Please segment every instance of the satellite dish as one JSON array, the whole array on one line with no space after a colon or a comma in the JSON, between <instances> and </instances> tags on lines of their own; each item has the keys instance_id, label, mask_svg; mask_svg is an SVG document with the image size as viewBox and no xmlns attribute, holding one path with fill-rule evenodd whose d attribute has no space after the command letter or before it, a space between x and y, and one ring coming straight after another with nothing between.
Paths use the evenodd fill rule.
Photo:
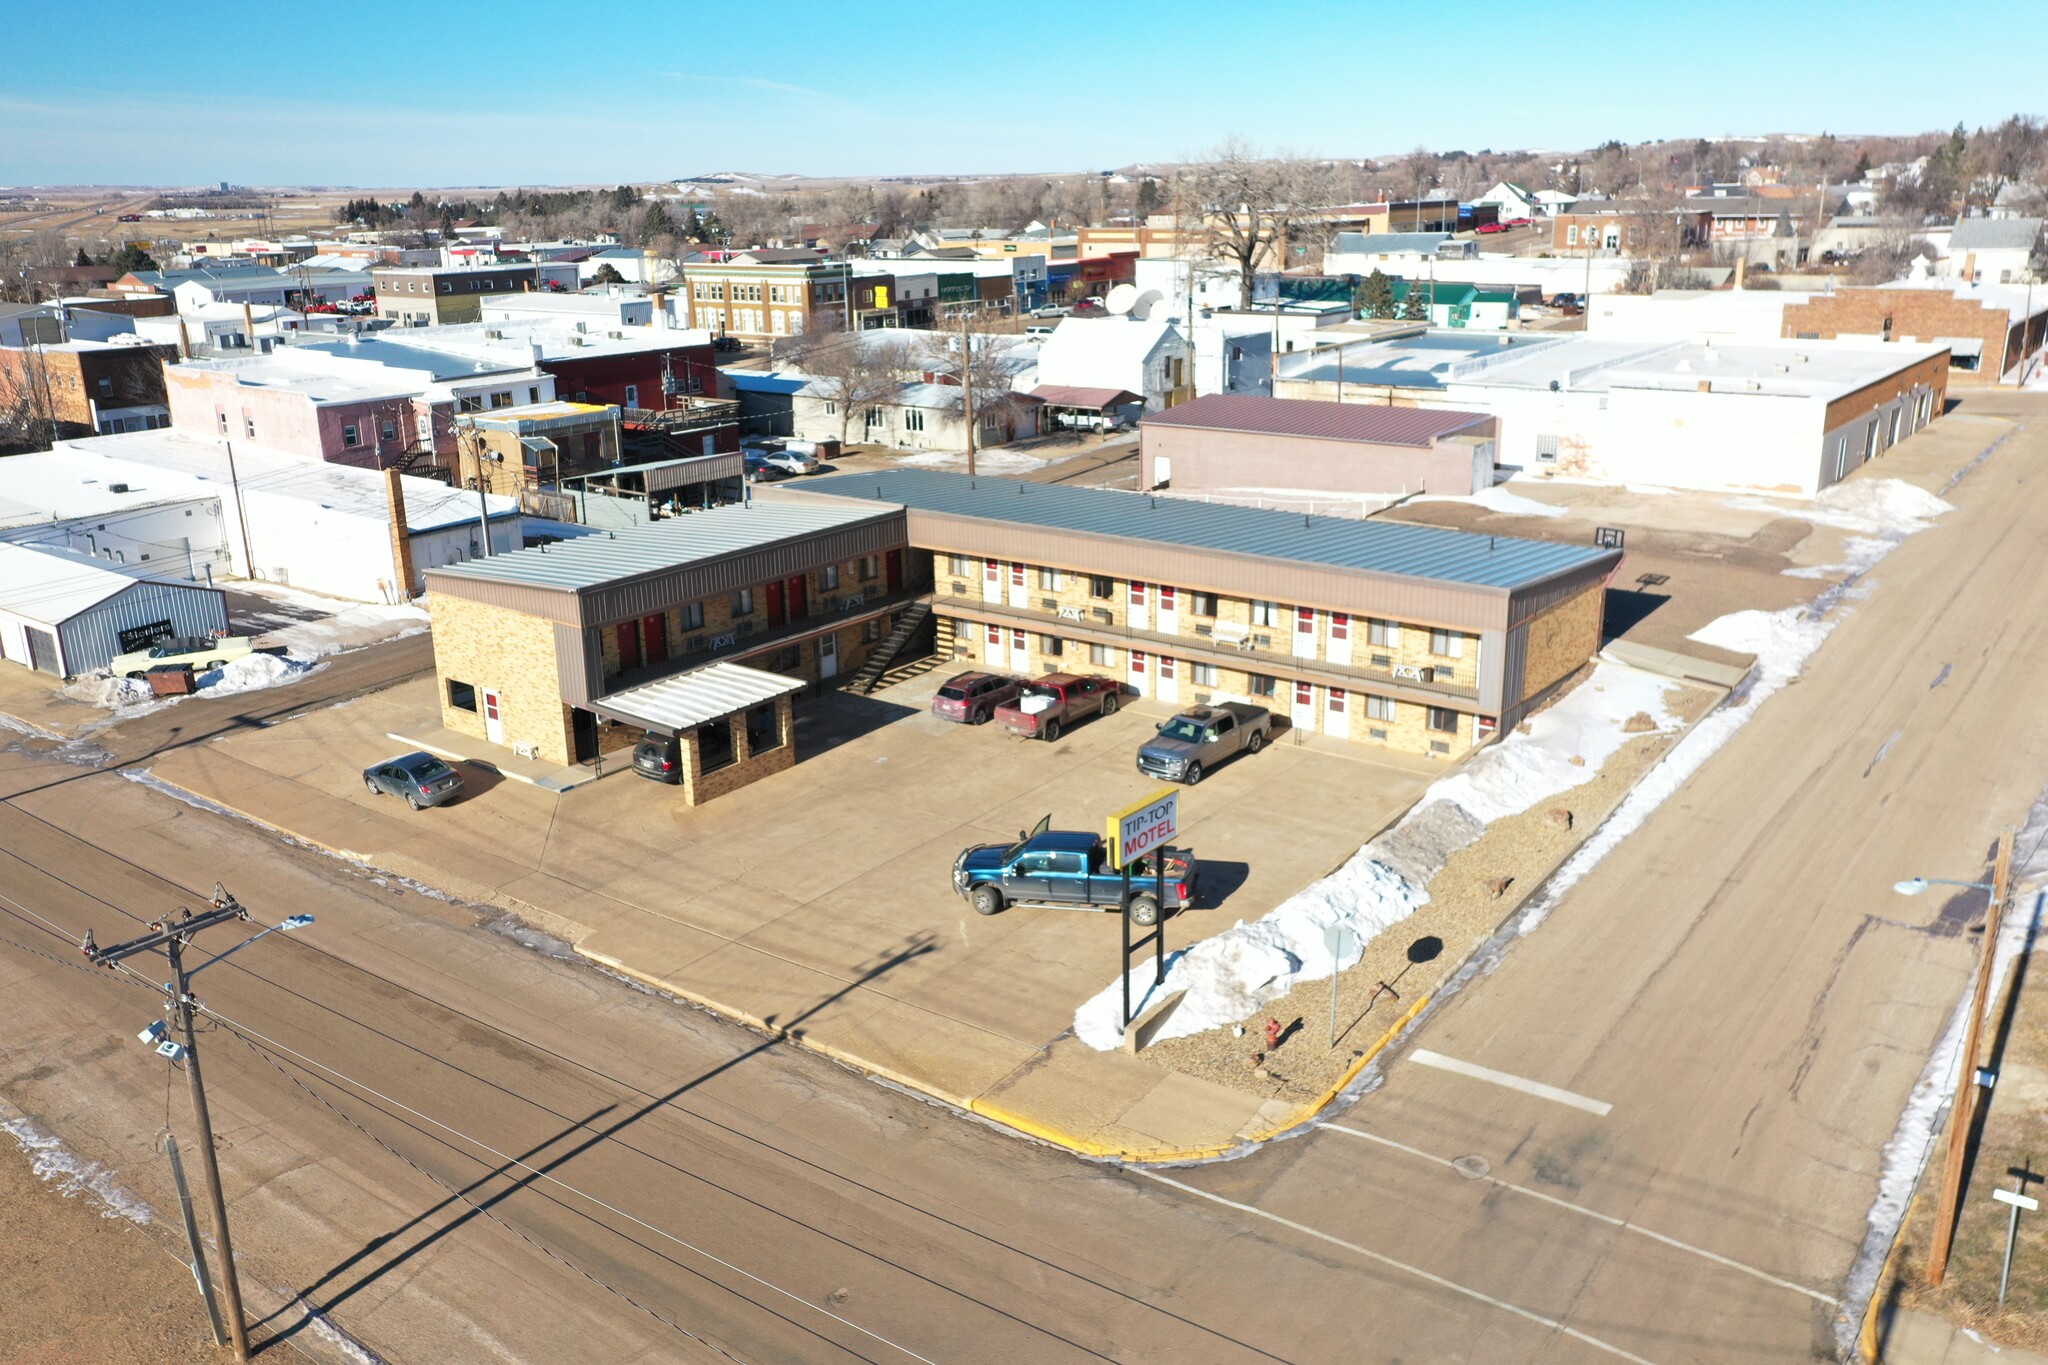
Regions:
<instances>
[{"instance_id":1,"label":"satellite dish","mask_svg":"<svg viewBox=\"0 0 2048 1365\"><path fill-rule=\"evenodd\" d=\"M1105 310L1112 315L1130 315L1139 298L1138 292L1134 286L1128 283L1115 285L1103 299Z\"/></svg>"},{"instance_id":2,"label":"satellite dish","mask_svg":"<svg viewBox=\"0 0 2048 1365\"><path fill-rule=\"evenodd\" d=\"M1130 310L1130 315L1137 320L1147 320L1154 308L1164 301L1165 296L1160 290L1146 290L1135 299Z\"/></svg>"}]
</instances>

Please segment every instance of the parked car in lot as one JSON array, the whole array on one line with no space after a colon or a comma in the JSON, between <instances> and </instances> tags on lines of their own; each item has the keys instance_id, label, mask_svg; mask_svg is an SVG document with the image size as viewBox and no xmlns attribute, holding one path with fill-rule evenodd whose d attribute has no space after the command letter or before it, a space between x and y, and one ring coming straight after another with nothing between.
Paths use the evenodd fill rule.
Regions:
<instances>
[{"instance_id":1,"label":"parked car in lot","mask_svg":"<svg viewBox=\"0 0 2048 1365\"><path fill-rule=\"evenodd\" d=\"M1267 708L1245 703L1230 702L1190 708L1158 726L1156 737L1140 746L1136 760L1137 768L1148 775L1193 786L1201 781L1204 773L1238 752L1257 754L1269 740L1273 717Z\"/></svg>"},{"instance_id":2,"label":"parked car in lot","mask_svg":"<svg viewBox=\"0 0 2048 1365\"><path fill-rule=\"evenodd\" d=\"M1031 310L1030 316L1038 318L1057 318L1067 316L1069 311L1066 307L1057 305L1044 305Z\"/></svg>"},{"instance_id":3,"label":"parked car in lot","mask_svg":"<svg viewBox=\"0 0 2048 1365\"><path fill-rule=\"evenodd\" d=\"M1107 309L1100 299L1092 298L1084 298L1077 301L1071 306L1070 313L1074 316L1087 316L1106 315Z\"/></svg>"},{"instance_id":4,"label":"parked car in lot","mask_svg":"<svg viewBox=\"0 0 2048 1365\"><path fill-rule=\"evenodd\" d=\"M1037 337L1042 338L1052 336L1056 329L1053 325L1030 325L1025 328L1025 336L1030 337Z\"/></svg>"},{"instance_id":5,"label":"parked car in lot","mask_svg":"<svg viewBox=\"0 0 2048 1365\"><path fill-rule=\"evenodd\" d=\"M814 455L785 446L779 449L772 449L762 452L762 459L768 465L790 475L804 475L816 473L821 465Z\"/></svg>"},{"instance_id":6,"label":"parked car in lot","mask_svg":"<svg viewBox=\"0 0 2048 1365\"><path fill-rule=\"evenodd\" d=\"M186 667L198 672L211 671L250 654L252 650L250 637L173 636L160 639L141 650L116 656L109 664L113 676L139 679L145 677L149 669L163 666Z\"/></svg>"},{"instance_id":7,"label":"parked car in lot","mask_svg":"<svg viewBox=\"0 0 2048 1365\"><path fill-rule=\"evenodd\" d=\"M642 777L668 784L680 784L682 777L682 768L679 736L663 735L650 730L636 746L633 753L633 770Z\"/></svg>"},{"instance_id":8,"label":"parked car in lot","mask_svg":"<svg viewBox=\"0 0 2048 1365\"><path fill-rule=\"evenodd\" d=\"M1479 234L1497 234L1508 230L1507 225L1499 222L1479 224L1474 231Z\"/></svg>"},{"instance_id":9,"label":"parked car in lot","mask_svg":"<svg viewBox=\"0 0 2048 1365\"><path fill-rule=\"evenodd\" d=\"M460 794L463 785L460 775L439 757L423 752L413 752L366 769L363 774L367 789L374 795L394 795L403 798L413 810L444 804Z\"/></svg>"},{"instance_id":10,"label":"parked car in lot","mask_svg":"<svg viewBox=\"0 0 2048 1365\"><path fill-rule=\"evenodd\" d=\"M743 452L743 465L745 477L748 481L775 481L788 477L788 471L773 462L765 452L753 450Z\"/></svg>"},{"instance_id":11,"label":"parked car in lot","mask_svg":"<svg viewBox=\"0 0 2048 1365\"><path fill-rule=\"evenodd\" d=\"M932 714L942 719L966 724L981 724L992 718L998 708L1016 700L1023 685L1022 680L1011 676L971 671L956 675L938 688L931 705Z\"/></svg>"},{"instance_id":12,"label":"parked car in lot","mask_svg":"<svg viewBox=\"0 0 2048 1365\"><path fill-rule=\"evenodd\" d=\"M1065 727L1087 716L1114 714L1121 701L1120 685L1106 677L1052 673L1024 685L1015 701L997 708L994 719L1008 733L1022 737L1055 741Z\"/></svg>"},{"instance_id":13,"label":"parked car in lot","mask_svg":"<svg viewBox=\"0 0 2048 1365\"><path fill-rule=\"evenodd\" d=\"M1049 830L1049 815L1014 843L971 846L957 855L952 868L953 888L982 915L993 915L1010 905L1118 911L1121 906L1123 874L1109 865L1108 850L1102 836L1086 832ZM1192 852L1167 847L1156 851L1164 859L1166 912L1187 908L1196 898L1198 867ZM1151 854L1132 865L1131 919L1142 926L1156 924L1161 913L1156 865Z\"/></svg>"}]
</instances>

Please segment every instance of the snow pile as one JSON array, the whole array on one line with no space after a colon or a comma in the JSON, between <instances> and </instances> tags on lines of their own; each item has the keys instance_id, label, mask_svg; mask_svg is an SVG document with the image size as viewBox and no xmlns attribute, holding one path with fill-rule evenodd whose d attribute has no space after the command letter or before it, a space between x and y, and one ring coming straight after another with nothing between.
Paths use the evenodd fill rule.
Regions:
<instances>
[{"instance_id":1,"label":"snow pile","mask_svg":"<svg viewBox=\"0 0 2048 1365\"><path fill-rule=\"evenodd\" d=\"M1173 956L1160 992L1187 992L1155 1037L1181 1037L1237 1022L1301 982L1327 977L1333 967L1323 932L1340 923L1354 934L1359 948L1337 960L1338 971L1356 964L1365 944L1428 902L1426 885L1453 853L1479 837L1488 822L1526 809L1596 777L1602 763L1632 737L1622 726L1638 712L1647 713L1661 732L1676 725L1662 703L1677 682L1602 661L1586 681L1515 734L1473 756L1461 771L1438 781L1395 827L1365 845L1336 872L1296 894L1256 922L1238 924ZM1122 985L1114 982L1078 1008L1073 1026L1079 1040L1100 1051L1121 1043ZM1131 998L1140 1002L1152 988L1150 964L1133 971Z\"/></svg>"},{"instance_id":2,"label":"snow pile","mask_svg":"<svg viewBox=\"0 0 2048 1365\"><path fill-rule=\"evenodd\" d=\"M123 1218L144 1226L153 1220L149 1205L117 1182L112 1171L97 1162L83 1160L66 1148L58 1138L42 1131L25 1118L0 1119L0 1129L13 1137L29 1160L33 1173L68 1198L85 1191L98 1201L102 1218Z\"/></svg>"},{"instance_id":3,"label":"snow pile","mask_svg":"<svg viewBox=\"0 0 2048 1365\"><path fill-rule=\"evenodd\" d=\"M1793 506L1751 498L1731 499L1725 504L1732 509L1768 512L1855 533L1845 544L1843 563L1797 567L1784 571L1787 577L1810 578L1854 577L1866 572L1907 536L1929 528L1935 519L1953 508L1938 496L1898 479L1866 479L1837 484L1823 490L1805 505Z\"/></svg>"},{"instance_id":4,"label":"snow pile","mask_svg":"<svg viewBox=\"0 0 2048 1365\"><path fill-rule=\"evenodd\" d=\"M100 709L132 712L149 707L155 700L149 684L144 680L101 676L90 676L75 679L57 690L59 696Z\"/></svg>"},{"instance_id":5,"label":"snow pile","mask_svg":"<svg viewBox=\"0 0 2048 1365\"><path fill-rule=\"evenodd\" d=\"M976 451L975 464L977 474L992 476L1030 472L1044 467L1046 461L1030 454L997 449ZM962 451L927 451L896 456L898 464L911 467L935 467L944 469L965 470L967 461L966 452Z\"/></svg>"},{"instance_id":6,"label":"snow pile","mask_svg":"<svg viewBox=\"0 0 2048 1365\"><path fill-rule=\"evenodd\" d=\"M424 632L430 628L431 618L425 609L411 605L361 604L346 608L320 620L303 622L269 632L262 638L266 648L282 648L295 659L314 660L342 651Z\"/></svg>"},{"instance_id":7,"label":"snow pile","mask_svg":"<svg viewBox=\"0 0 2048 1365\"><path fill-rule=\"evenodd\" d=\"M1551 518L1565 516L1570 509L1524 497L1512 492L1506 484L1500 484L1471 495L1422 495L1409 500L1415 503L1438 502L1455 502L1472 504L1500 514Z\"/></svg>"},{"instance_id":8,"label":"snow pile","mask_svg":"<svg viewBox=\"0 0 2048 1365\"><path fill-rule=\"evenodd\" d=\"M254 653L229 663L222 668L197 675L196 682L201 696L228 696L269 688L293 682L313 671L316 666L310 662L268 653Z\"/></svg>"}]
</instances>

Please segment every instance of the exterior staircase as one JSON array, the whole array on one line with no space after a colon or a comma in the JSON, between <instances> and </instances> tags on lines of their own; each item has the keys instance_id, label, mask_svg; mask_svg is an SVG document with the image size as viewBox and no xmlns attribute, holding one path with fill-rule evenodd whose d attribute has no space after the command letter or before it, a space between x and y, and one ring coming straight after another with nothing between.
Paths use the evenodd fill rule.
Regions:
<instances>
[{"instance_id":1,"label":"exterior staircase","mask_svg":"<svg viewBox=\"0 0 2048 1365\"><path fill-rule=\"evenodd\" d=\"M911 602L900 614L890 634L870 653L860 669L848 683L849 690L864 695L871 694L898 654L931 614L931 604L925 600Z\"/></svg>"}]
</instances>

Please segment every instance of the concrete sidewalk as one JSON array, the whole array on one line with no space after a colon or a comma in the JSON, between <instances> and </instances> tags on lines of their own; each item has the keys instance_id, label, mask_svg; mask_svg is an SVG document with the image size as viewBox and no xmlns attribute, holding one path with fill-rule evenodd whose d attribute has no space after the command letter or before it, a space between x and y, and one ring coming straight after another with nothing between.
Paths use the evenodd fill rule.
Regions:
<instances>
[{"instance_id":1,"label":"concrete sidewalk","mask_svg":"<svg viewBox=\"0 0 2048 1365\"><path fill-rule=\"evenodd\" d=\"M1918 1310L1902 1308L1880 1313L1878 1365L2048 1365L2048 1356L2019 1348L1992 1344L1973 1332L1958 1327L1937 1316Z\"/></svg>"}]
</instances>

